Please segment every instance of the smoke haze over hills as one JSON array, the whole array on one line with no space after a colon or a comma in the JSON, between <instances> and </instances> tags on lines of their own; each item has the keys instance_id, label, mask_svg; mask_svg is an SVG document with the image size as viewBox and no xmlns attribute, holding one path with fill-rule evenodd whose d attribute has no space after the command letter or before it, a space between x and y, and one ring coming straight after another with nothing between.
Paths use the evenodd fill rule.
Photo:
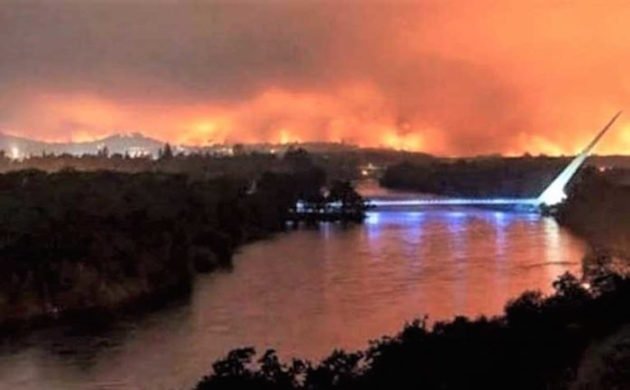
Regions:
<instances>
[{"instance_id":1,"label":"smoke haze over hills","mask_svg":"<svg viewBox=\"0 0 630 390\"><path fill-rule=\"evenodd\" d=\"M277 1L266 2L246 1L205 1L3 2L0 17L0 132L55 141L92 140L128 128L172 143L197 144L229 142L347 141L365 146L386 146L446 155L546 153L551 154L573 153L579 150L616 110L630 106L630 79L625 70L630 63L630 39L624 30L630 9L625 3L577 2L482 1L471 4L461 1L410 1L389 3L377 1ZM598 150L604 153L622 153L630 147L630 123L623 118Z\"/></svg>"}]
</instances>

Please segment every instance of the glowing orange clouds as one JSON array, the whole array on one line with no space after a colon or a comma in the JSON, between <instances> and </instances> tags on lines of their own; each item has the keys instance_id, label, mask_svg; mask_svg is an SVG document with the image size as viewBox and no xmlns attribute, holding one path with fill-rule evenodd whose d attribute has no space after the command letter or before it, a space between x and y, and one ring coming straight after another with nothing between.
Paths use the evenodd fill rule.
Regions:
<instances>
[{"instance_id":1,"label":"glowing orange clouds","mask_svg":"<svg viewBox=\"0 0 630 390\"><path fill-rule=\"evenodd\" d=\"M130 4L121 3L13 5L0 9L0 19L8 26L0 38L0 131L50 140L82 140L117 132L134 131L175 143L196 144L251 142L339 141L448 155L547 153L575 154L619 108L627 111L598 148L599 153L627 153L630 146L630 36L626 32L630 6L621 1L613 6L600 2L464 1L354 2L303 1L260 3L156 3L141 1Z\"/></svg>"},{"instance_id":2,"label":"glowing orange clouds","mask_svg":"<svg viewBox=\"0 0 630 390\"><path fill-rule=\"evenodd\" d=\"M413 151L427 151L450 155L449 145L445 141L440 127L428 125L420 121L404 122L397 120L385 97L373 88L354 86L330 94L294 93L275 89L264 92L243 103L216 105L208 104L155 106L138 104L123 105L93 97L65 95L46 96L32 103L41 117L22 122L32 126L32 134L52 141L85 141L116 132L140 131L163 140L186 145L206 145L218 143L257 142L272 142L283 143L317 141L348 142L363 146L382 147ZM505 154L518 155L526 151L555 155L576 153L584 143L583 138L591 136L597 127L584 130L583 136L566 140L565 144L555 143L543 135L532 133L515 134L513 148L502 150ZM630 147L630 127L627 123L610 133L616 139L615 146ZM54 132L37 134L42 127Z\"/></svg>"}]
</instances>

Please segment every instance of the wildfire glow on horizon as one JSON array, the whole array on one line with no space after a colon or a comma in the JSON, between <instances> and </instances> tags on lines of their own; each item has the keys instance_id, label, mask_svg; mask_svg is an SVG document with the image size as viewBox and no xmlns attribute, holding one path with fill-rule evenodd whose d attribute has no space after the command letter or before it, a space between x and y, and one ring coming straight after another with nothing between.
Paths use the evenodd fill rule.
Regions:
<instances>
[{"instance_id":1,"label":"wildfire glow on horizon","mask_svg":"<svg viewBox=\"0 0 630 390\"><path fill-rule=\"evenodd\" d=\"M374 0L338 2L326 1L220 2L118 1L88 2L14 2L10 0L0 8L0 132L52 141L85 141L128 130L177 144L198 145L222 143L331 141L449 155L542 153L552 155L577 153L616 111L630 108L630 36L626 32L626 22L630 17L630 7L627 3L514 1L408 1L391 4ZM596 152L625 154L630 148L630 116L621 118Z\"/></svg>"}]
</instances>

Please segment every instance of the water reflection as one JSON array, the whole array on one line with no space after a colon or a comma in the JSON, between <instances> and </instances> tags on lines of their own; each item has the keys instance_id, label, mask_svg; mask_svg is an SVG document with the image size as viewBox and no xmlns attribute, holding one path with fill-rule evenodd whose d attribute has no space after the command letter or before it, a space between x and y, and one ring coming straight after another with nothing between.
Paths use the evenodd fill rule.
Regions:
<instances>
[{"instance_id":1,"label":"water reflection","mask_svg":"<svg viewBox=\"0 0 630 390\"><path fill-rule=\"evenodd\" d=\"M535 215L471 209L425 209L412 211L370 212L365 225L352 228L329 224L318 230L301 230L248 246L237 256L234 271L199 278L190 302L174 304L169 308L120 323L97 334L78 333L70 329L56 329L37 333L17 344L6 342L0 346L0 384L8 388L35 389L74 389L111 387L165 389L189 387L210 368L211 362L235 346L250 345L275 348L284 356L321 357L335 347L363 348L369 339L398 331L405 322L427 314L433 319L442 319L458 314L473 316L499 314L506 300L527 289L548 290L551 282L559 274L568 270L577 273L583 249L581 244L557 226L553 220Z\"/></svg>"}]
</instances>

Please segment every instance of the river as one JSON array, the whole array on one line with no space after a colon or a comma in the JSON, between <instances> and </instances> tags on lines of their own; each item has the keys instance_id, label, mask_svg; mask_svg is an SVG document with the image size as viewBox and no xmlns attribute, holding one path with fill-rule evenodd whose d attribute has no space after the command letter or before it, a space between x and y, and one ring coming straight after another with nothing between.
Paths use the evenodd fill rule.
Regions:
<instances>
[{"instance_id":1,"label":"river","mask_svg":"<svg viewBox=\"0 0 630 390\"><path fill-rule=\"evenodd\" d=\"M584 245L549 218L531 214L469 208L421 208L416 210L372 211L363 225L350 227L328 224L312 230L302 229L248 245L235 258L234 270L198 276L191 298L171 303L161 310L121 320L107 329L87 331L66 326L37 331L17 339L5 339L0 345L0 389L172 389L189 388L211 369L211 363L234 347L252 345L260 349L275 348L282 357L320 358L336 347L351 349L364 348L370 339L397 332L407 321L427 315L431 321L450 318L457 314L472 316L500 314L507 300L530 288L550 292L551 281L566 271L580 274Z\"/></svg>"}]
</instances>

